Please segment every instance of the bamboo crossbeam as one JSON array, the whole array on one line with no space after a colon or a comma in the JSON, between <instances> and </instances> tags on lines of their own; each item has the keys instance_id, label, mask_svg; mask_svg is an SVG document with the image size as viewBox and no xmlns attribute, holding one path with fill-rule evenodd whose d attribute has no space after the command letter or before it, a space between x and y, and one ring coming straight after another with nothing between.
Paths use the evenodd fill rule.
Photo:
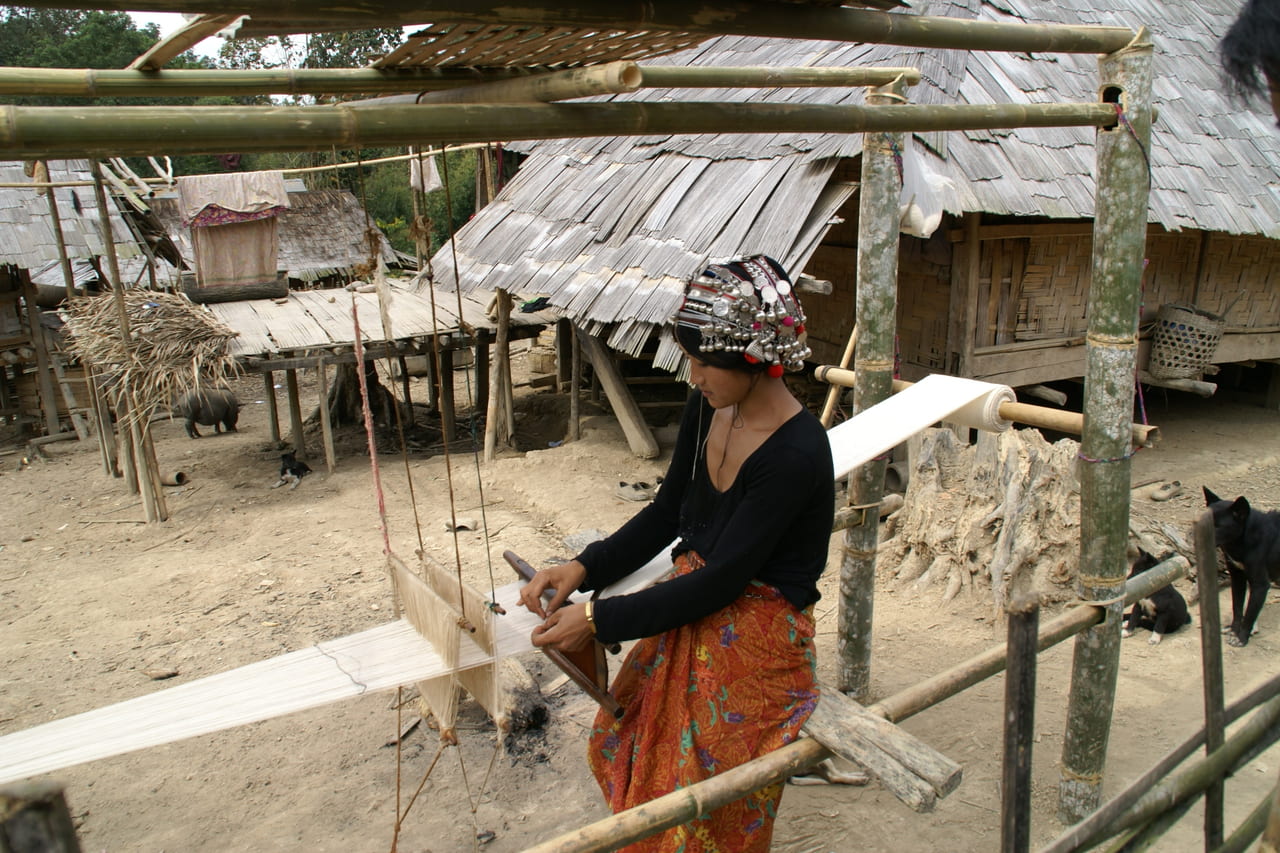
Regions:
<instances>
[{"instance_id":1,"label":"bamboo crossbeam","mask_svg":"<svg viewBox=\"0 0 1280 853\"><path fill-rule=\"evenodd\" d=\"M239 27L238 36L247 36L460 22L508 25L516 24L621 31L664 31L708 35L738 35L888 44L923 47L1030 52L1111 53L1127 45L1135 33L1124 27L1018 24L885 12L871 9L778 2L685 2L681 0L659 0L627 5L607 0L564 0L556 5L506 0L462 0L458 2L403 0L358 4L334 0L82 0L78 8L118 11L189 12L250 15ZM67 0L35 0L27 5L39 8L61 8Z\"/></svg>"},{"instance_id":2,"label":"bamboo crossbeam","mask_svg":"<svg viewBox=\"0 0 1280 853\"><path fill-rule=\"evenodd\" d=\"M1080 435L1083 430L1083 414L1030 404L1012 402L1000 404L999 413L1006 420L1047 429ZM844 387L852 387L856 376L855 371L828 365L820 365L814 371L815 379ZM1132 440L1135 446L1152 447L1160 439L1159 426L1134 423L1132 427ZM892 390L896 393L910 387L915 383L894 379Z\"/></svg>"},{"instance_id":3,"label":"bamboo crossbeam","mask_svg":"<svg viewBox=\"0 0 1280 853\"><path fill-rule=\"evenodd\" d=\"M3 107L0 111L0 155L16 159L97 155L192 154L196 153L301 151L419 144L424 141L458 143L491 141L497 139L542 139L581 135L587 127L594 136L636 136L687 133L731 133L749 126L754 132L859 133L941 130L1003 129L1021 127L1103 126L1115 123L1115 107L1101 103L1055 104L846 106L784 104L674 103L647 103L410 105L360 109L347 106L274 107Z\"/></svg>"}]
</instances>

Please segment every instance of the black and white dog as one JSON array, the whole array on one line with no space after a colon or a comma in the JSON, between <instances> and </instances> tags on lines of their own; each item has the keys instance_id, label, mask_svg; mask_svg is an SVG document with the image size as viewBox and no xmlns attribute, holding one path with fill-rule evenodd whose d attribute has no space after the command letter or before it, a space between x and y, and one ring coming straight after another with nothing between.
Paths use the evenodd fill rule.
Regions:
<instances>
[{"instance_id":1,"label":"black and white dog","mask_svg":"<svg viewBox=\"0 0 1280 853\"><path fill-rule=\"evenodd\" d=\"M1135 603L1125 620L1122 636L1129 637L1139 628L1150 629L1152 633L1149 643L1153 645L1160 643L1164 635L1173 632L1190 623L1191 619L1187 603L1183 596L1170 584L1156 591L1149 596ZM1140 547L1129 574L1131 578L1157 565L1168 557L1158 559Z\"/></svg>"},{"instance_id":2,"label":"black and white dog","mask_svg":"<svg viewBox=\"0 0 1280 853\"><path fill-rule=\"evenodd\" d=\"M1247 645L1272 583L1280 579L1280 512L1254 510L1245 497L1238 497L1233 501L1220 498L1204 486L1205 504L1213 514L1216 544L1225 556L1232 590L1232 623L1223 632L1229 634L1227 641L1229 645L1240 647Z\"/></svg>"},{"instance_id":3,"label":"black and white dog","mask_svg":"<svg viewBox=\"0 0 1280 853\"><path fill-rule=\"evenodd\" d=\"M285 452L281 456L280 479L270 487L275 488L288 484L291 490L296 488L301 481L302 477L312 471L305 462L296 459L294 452Z\"/></svg>"}]
</instances>

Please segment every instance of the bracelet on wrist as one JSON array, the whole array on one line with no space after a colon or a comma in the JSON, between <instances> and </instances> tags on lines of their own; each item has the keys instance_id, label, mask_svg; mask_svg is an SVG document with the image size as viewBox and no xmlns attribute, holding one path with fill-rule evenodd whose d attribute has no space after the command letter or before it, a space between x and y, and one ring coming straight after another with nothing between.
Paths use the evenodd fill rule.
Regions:
<instances>
[{"instance_id":1,"label":"bracelet on wrist","mask_svg":"<svg viewBox=\"0 0 1280 853\"><path fill-rule=\"evenodd\" d=\"M589 629L594 636L597 632L597 628L594 619L594 599L589 599L585 605L585 616Z\"/></svg>"}]
</instances>

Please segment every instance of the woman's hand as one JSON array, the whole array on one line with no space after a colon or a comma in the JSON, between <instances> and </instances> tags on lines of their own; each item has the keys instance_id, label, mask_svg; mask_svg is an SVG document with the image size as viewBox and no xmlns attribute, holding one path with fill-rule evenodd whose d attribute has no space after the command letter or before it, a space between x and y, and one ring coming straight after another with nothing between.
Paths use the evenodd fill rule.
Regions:
<instances>
[{"instance_id":1,"label":"woman's hand","mask_svg":"<svg viewBox=\"0 0 1280 853\"><path fill-rule=\"evenodd\" d=\"M584 647L592 640L594 633L586 619L585 604L572 604L553 611L542 624L534 628L531 637L534 647L550 647L567 652L574 652Z\"/></svg>"},{"instance_id":2,"label":"woman's hand","mask_svg":"<svg viewBox=\"0 0 1280 853\"><path fill-rule=\"evenodd\" d=\"M520 603L529 610L545 620L549 614L554 614L574 590L582 584L586 577L586 569L579 561L574 560L537 571L532 579L520 590ZM554 594L544 609L543 596L549 590L553 590ZM584 614L581 621L586 624Z\"/></svg>"}]
</instances>

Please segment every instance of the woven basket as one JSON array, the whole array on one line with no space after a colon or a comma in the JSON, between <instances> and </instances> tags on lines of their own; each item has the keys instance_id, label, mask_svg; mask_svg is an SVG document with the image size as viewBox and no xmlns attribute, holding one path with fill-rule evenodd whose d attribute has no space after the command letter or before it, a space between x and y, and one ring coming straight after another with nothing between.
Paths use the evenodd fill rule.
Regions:
<instances>
[{"instance_id":1,"label":"woven basket","mask_svg":"<svg viewBox=\"0 0 1280 853\"><path fill-rule=\"evenodd\" d=\"M1194 307L1167 302L1158 309L1147 370L1156 379L1196 378L1201 375L1215 353L1222 336L1224 318Z\"/></svg>"}]
</instances>

